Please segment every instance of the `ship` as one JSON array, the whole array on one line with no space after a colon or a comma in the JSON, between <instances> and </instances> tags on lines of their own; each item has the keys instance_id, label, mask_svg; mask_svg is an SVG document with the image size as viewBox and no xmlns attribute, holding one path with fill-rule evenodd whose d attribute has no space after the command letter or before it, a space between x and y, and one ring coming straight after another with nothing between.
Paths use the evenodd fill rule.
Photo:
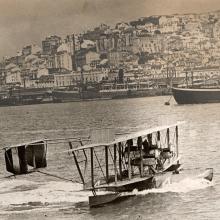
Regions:
<instances>
[{"instance_id":1,"label":"ship","mask_svg":"<svg viewBox=\"0 0 220 220\"><path fill-rule=\"evenodd\" d=\"M110 82L112 83L103 83L99 85L94 85L90 84L76 87L70 88L70 87L55 89L52 91L53 101L56 102L72 102L79 101L98 100L119 99L132 98L145 97L159 95L165 95L170 94L169 90L166 88L160 88L149 85L150 84L146 82L142 82L136 83L138 82L120 83L114 83Z\"/></svg>"},{"instance_id":2,"label":"ship","mask_svg":"<svg viewBox=\"0 0 220 220\"><path fill-rule=\"evenodd\" d=\"M0 106L13 106L24 105L41 104L48 103L52 102L52 98L51 93L49 90L42 88L22 88L18 87L20 88L9 88L8 90L2 91L0 93Z\"/></svg>"},{"instance_id":3,"label":"ship","mask_svg":"<svg viewBox=\"0 0 220 220\"><path fill-rule=\"evenodd\" d=\"M199 89L195 88L172 88L173 95L175 100L178 104L192 104L211 103L219 103L220 101L220 88L203 88Z\"/></svg>"},{"instance_id":4,"label":"ship","mask_svg":"<svg viewBox=\"0 0 220 220\"><path fill-rule=\"evenodd\" d=\"M159 95L164 95L169 94L169 90L166 88L161 88L157 87L150 82L128 82L124 83L106 83L102 85L100 90L99 92L101 97L105 98L116 99L130 98L145 97Z\"/></svg>"},{"instance_id":5,"label":"ship","mask_svg":"<svg viewBox=\"0 0 220 220\"><path fill-rule=\"evenodd\" d=\"M89 84L81 84L77 86L63 87L65 88L54 89L52 92L53 102L58 103L63 102L67 102L86 101L91 100L108 99L101 96L99 92L99 85L96 83L91 83Z\"/></svg>"},{"instance_id":6,"label":"ship","mask_svg":"<svg viewBox=\"0 0 220 220\"><path fill-rule=\"evenodd\" d=\"M181 85L178 87L173 87L172 90L173 96L175 100L178 104L193 104L212 103L219 103L220 101L220 78L215 78L217 79L210 79L205 81L200 79L199 79L193 82L190 86L188 85Z\"/></svg>"},{"instance_id":7,"label":"ship","mask_svg":"<svg viewBox=\"0 0 220 220\"><path fill-rule=\"evenodd\" d=\"M83 77L83 72L81 72L81 78L80 82L76 83L77 84L61 88L55 88L52 92L54 102L70 102L88 100L119 99L132 98L145 97L159 95L170 95L171 91L166 87L162 86L155 82L149 80L147 81L138 81L124 80L123 70L119 69L118 77L115 80L107 81L104 80L100 82L84 82Z\"/></svg>"}]
</instances>

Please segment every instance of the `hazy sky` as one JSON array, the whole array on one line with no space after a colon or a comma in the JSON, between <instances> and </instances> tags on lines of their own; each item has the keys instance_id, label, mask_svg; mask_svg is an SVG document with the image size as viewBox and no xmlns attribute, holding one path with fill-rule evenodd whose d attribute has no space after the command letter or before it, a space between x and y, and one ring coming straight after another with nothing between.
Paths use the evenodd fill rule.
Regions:
<instances>
[{"instance_id":1,"label":"hazy sky","mask_svg":"<svg viewBox=\"0 0 220 220\"><path fill-rule=\"evenodd\" d=\"M220 0L0 0L0 59L6 55L13 55L25 45L32 43L41 45L41 41L46 35L56 34L62 36L72 33L78 33L101 23L115 24L117 22L124 21L128 21L132 19L145 16L167 14L196 12L196 13L216 10L220 9Z\"/></svg>"}]
</instances>

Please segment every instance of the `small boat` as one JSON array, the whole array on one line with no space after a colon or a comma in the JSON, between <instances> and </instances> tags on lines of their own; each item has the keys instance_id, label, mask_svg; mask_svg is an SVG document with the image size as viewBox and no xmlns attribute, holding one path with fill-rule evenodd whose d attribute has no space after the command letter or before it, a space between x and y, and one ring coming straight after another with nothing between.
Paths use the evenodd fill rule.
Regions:
<instances>
[{"instance_id":1,"label":"small boat","mask_svg":"<svg viewBox=\"0 0 220 220\"><path fill-rule=\"evenodd\" d=\"M212 181L213 177L213 168L207 168L205 172L197 176L197 178L202 178L207 180L208 181Z\"/></svg>"}]
</instances>

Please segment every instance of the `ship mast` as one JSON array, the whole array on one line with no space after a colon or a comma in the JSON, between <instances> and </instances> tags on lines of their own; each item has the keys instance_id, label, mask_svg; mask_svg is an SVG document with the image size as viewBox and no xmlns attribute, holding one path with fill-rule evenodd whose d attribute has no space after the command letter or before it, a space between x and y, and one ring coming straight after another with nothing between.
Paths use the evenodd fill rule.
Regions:
<instances>
[{"instance_id":1,"label":"ship mast","mask_svg":"<svg viewBox=\"0 0 220 220\"><path fill-rule=\"evenodd\" d=\"M187 89L188 87L188 73L186 69L186 78L185 76L186 84Z\"/></svg>"},{"instance_id":2,"label":"ship mast","mask_svg":"<svg viewBox=\"0 0 220 220\"><path fill-rule=\"evenodd\" d=\"M84 95L83 96L84 84L83 69L83 62L81 62L80 65L80 98L83 99ZM82 52L81 50L82 48L81 47L82 41L83 43L83 39L80 35L79 37L80 51L81 52Z\"/></svg>"}]
</instances>

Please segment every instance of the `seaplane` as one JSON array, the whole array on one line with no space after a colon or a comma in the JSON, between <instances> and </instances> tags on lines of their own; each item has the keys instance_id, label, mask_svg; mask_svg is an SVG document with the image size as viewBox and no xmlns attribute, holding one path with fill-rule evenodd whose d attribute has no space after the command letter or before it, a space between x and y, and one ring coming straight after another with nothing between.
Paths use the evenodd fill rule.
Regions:
<instances>
[{"instance_id":1,"label":"seaplane","mask_svg":"<svg viewBox=\"0 0 220 220\"><path fill-rule=\"evenodd\" d=\"M140 191L155 188L159 188L174 176L180 174L181 168L179 149L179 126L184 122L180 122L167 126L161 126L147 129L116 137L110 128L107 134L101 130L98 133L94 130L90 138L89 137L84 145L82 139L78 139L68 140L69 149L62 152L72 154L81 182L83 185L83 190L92 192L92 196L89 196L89 207L96 207L119 201L135 195L129 192L136 190ZM31 166L33 170L46 167L47 163L46 159L47 147L49 140L41 140L37 141L5 148L5 159L7 171L17 175L32 172L27 169ZM208 181L212 181L213 175L213 169L209 168L197 178L203 178Z\"/></svg>"}]
</instances>

